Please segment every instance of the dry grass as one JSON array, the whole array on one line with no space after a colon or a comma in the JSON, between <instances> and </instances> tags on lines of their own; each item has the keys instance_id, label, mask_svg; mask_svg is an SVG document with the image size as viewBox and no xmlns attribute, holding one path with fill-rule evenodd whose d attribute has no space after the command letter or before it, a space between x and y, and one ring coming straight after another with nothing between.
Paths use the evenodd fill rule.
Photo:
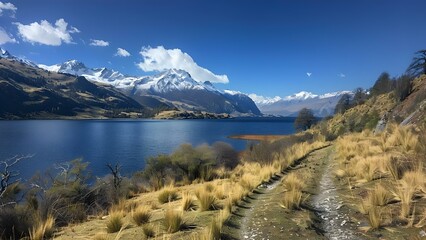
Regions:
<instances>
[{"instance_id":1,"label":"dry grass","mask_svg":"<svg viewBox=\"0 0 426 240\"><path fill-rule=\"evenodd\" d=\"M163 188L159 194L158 197L159 202L162 204L174 201L178 199L178 196L177 191L174 187L170 186Z\"/></svg>"},{"instance_id":2,"label":"dry grass","mask_svg":"<svg viewBox=\"0 0 426 240\"><path fill-rule=\"evenodd\" d=\"M122 211L115 211L110 213L106 225L108 234L109 233L114 233L120 231L123 226L124 222L123 221L123 215L124 215Z\"/></svg>"},{"instance_id":3,"label":"dry grass","mask_svg":"<svg viewBox=\"0 0 426 240\"><path fill-rule=\"evenodd\" d=\"M199 203L199 210L202 211L214 210L218 209L218 205L216 197L210 192L204 189L198 189L195 193Z\"/></svg>"},{"instance_id":4,"label":"dry grass","mask_svg":"<svg viewBox=\"0 0 426 240\"><path fill-rule=\"evenodd\" d=\"M211 183L206 183L204 186L204 187L206 191L211 193L212 192L215 190L215 186Z\"/></svg>"},{"instance_id":5,"label":"dry grass","mask_svg":"<svg viewBox=\"0 0 426 240\"><path fill-rule=\"evenodd\" d=\"M93 238L93 240L107 240L108 238L108 237L107 233L99 232L95 234Z\"/></svg>"},{"instance_id":6,"label":"dry grass","mask_svg":"<svg viewBox=\"0 0 426 240\"><path fill-rule=\"evenodd\" d=\"M151 212L151 208L147 206L140 206L138 207L132 211L131 216L132 214L132 218L136 225L140 226L149 222L152 216Z\"/></svg>"},{"instance_id":7,"label":"dry grass","mask_svg":"<svg viewBox=\"0 0 426 240\"><path fill-rule=\"evenodd\" d=\"M286 191L300 191L306 187L306 185L303 181L302 177L293 172L286 176L283 182L283 185Z\"/></svg>"},{"instance_id":8,"label":"dry grass","mask_svg":"<svg viewBox=\"0 0 426 240\"><path fill-rule=\"evenodd\" d=\"M182 210L185 211L191 211L196 210L197 205L196 205L194 200L192 196L188 193L190 192L186 192L182 194Z\"/></svg>"},{"instance_id":9,"label":"dry grass","mask_svg":"<svg viewBox=\"0 0 426 240\"><path fill-rule=\"evenodd\" d=\"M154 238L156 234L154 228L152 226L148 225L144 225L142 228L144 235L147 239L152 238Z\"/></svg>"},{"instance_id":10,"label":"dry grass","mask_svg":"<svg viewBox=\"0 0 426 240\"><path fill-rule=\"evenodd\" d=\"M40 222L33 228L29 231L30 239L33 240L42 240L47 238L51 238L53 235L55 220L53 217L54 216L48 216L46 220L42 222Z\"/></svg>"},{"instance_id":11,"label":"dry grass","mask_svg":"<svg viewBox=\"0 0 426 240\"><path fill-rule=\"evenodd\" d=\"M170 233L174 233L180 230L184 227L183 215L181 211L171 210L173 209L169 209L167 210L166 210L164 218L164 226L167 232Z\"/></svg>"},{"instance_id":12,"label":"dry grass","mask_svg":"<svg viewBox=\"0 0 426 240\"><path fill-rule=\"evenodd\" d=\"M378 229L383 226L383 222L384 218L383 219L382 209L381 209L378 207L371 207L368 214L368 219L370 226L372 230L377 229Z\"/></svg>"},{"instance_id":13,"label":"dry grass","mask_svg":"<svg viewBox=\"0 0 426 240\"><path fill-rule=\"evenodd\" d=\"M393 197L390 191L385 188L380 184L377 184L374 189L369 193L368 198L370 205L375 206L383 206L389 203L393 198Z\"/></svg>"},{"instance_id":14,"label":"dry grass","mask_svg":"<svg viewBox=\"0 0 426 240\"><path fill-rule=\"evenodd\" d=\"M283 198L281 202L281 205L283 208L291 210L292 209L300 209L300 206L302 202L302 192L299 190L291 190L293 191L285 192Z\"/></svg>"}]
</instances>

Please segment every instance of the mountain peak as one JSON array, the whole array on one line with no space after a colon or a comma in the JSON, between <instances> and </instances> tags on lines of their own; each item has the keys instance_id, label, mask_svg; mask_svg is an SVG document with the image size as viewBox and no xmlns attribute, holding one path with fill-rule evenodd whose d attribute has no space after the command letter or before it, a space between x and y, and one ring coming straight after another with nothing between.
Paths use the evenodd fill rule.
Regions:
<instances>
[{"instance_id":1,"label":"mountain peak","mask_svg":"<svg viewBox=\"0 0 426 240\"><path fill-rule=\"evenodd\" d=\"M0 47L0 57L3 58L10 58L11 56L11 54L6 50Z\"/></svg>"},{"instance_id":2,"label":"mountain peak","mask_svg":"<svg viewBox=\"0 0 426 240\"><path fill-rule=\"evenodd\" d=\"M290 96L285 97L284 100L290 101L293 100L305 100L310 98L314 98L318 97L318 95L311 93L313 92L302 91L301 92L294 94Z\"/></svg>"}]
</instances>

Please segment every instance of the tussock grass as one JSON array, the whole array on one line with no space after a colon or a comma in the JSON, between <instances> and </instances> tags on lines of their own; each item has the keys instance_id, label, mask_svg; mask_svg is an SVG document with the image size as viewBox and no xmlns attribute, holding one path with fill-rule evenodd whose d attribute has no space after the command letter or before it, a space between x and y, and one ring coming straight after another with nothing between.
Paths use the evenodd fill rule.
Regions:
<instances>
[{"instance_id":1,"label":"tussock grass","mask_svg":"<svg viewBox=\"0 0 426 240\"><path fill-rule=\"evenodd\" d=\"M371 207L368 214L368 219L371 229L371 230L378 229L383 226L383 222L384 218L382 213L382 209L380 207L374 206L375 207Z\"/></svg>"},{"instance_id":2,"label":"tussock grass","mask_svg":"<svg viewBox=\"0 0 426 240\"><path fill-rule=\"evenodd\" d=\"M171 202L177 200L178 198L177 190L173 187L172 186L168 186L168 187L163 188L159 194L158 197L159 202L162 204L169 202Z\"/></svg>"},{"instance_id":3,"label":"tussock grass","mask_svg":"<svg viewBox=\"0 0 426 240\"><path fill-rule=\"evenodd\" d=\"M379 184L375 186L374 190L370 192L369 196L369 200L371 204L371 205L378 206L383 206L389 203L393 198L391 192L386 189L380 184Z\"/></svg>"},{"instance_id":4,"label":"tussock grass","mask_svg":"<svg viewBox=\"0 0 426 240\"><path fill-rule=\"evenodd\" d=\"M306 187L306 185L303 181L303 180L300 176L293 172L286 176L283 182L283 185L286 191L300 191Z\"/></svg>"},{"instance_id":5,"label":"tussock grass","mask_svg":"<svg viewBox=\"0 0 426 240\"><path fill-rule=\"evenodd\" d=\"M184 227L184 224L183 215L181 211L171 210L173 209L168 209L167 211L166 209L164 220L164 226L167 232L170 233L174 233L180 230Z\"/></svg>"},{"instance_id":6,"label":"tussock grass","mask_svg":"<svg viewBox=\"0 0 426 240\"><path fill-rule=\"evenodd\" d=\"M182 210L185 211L191 211L195 210L197 206L193 198L189 193L190 192L186 192L182 194Z\"/></svg>"},{"instance_id":7,"label":"tussock grass","mask_svg":"<svg viewBox=\"0 0 426 240\"><path fill-rule=\"evenodd\" d=\"M299 190L293 190L291 191L285 192L282 200L281 201L281 206L286 209L292 210L293 209L300 209L300 206L302 202L302 192Z\"/></svg>"},{"instance_id":8,"label":"tussock grass","mask_svg":"<svg viewBox=\"0 0 426 240\"><path fill-rule=\"evenodd\" d=\"M142 230L144 234L145 237L149 239L150 238L154 238L156 234L154 228L150 225L144 225L142 228Z\"/></svg>"},{"instance_id":9,"label":"tussock grass","mask_svg":"<svg viewBox=\"0 0 426 240\"><path fill-rule=\"evenodd\" d=\"M54 216L49 215L45 221L41 221L34 227L29 231L29 234L30 240L42 240L47 238L51 238L53 235L55 220L53 217Z\"/></svg>"},{"instance_id":10,"label":"tussock grass","mask_svg":"<svg viewBox=\"0 0 426 240\"><path fill-rule=\"evenodd\" d=\"M109 233L114 233L120 231L123 226L124 222L123 221L123 215L124 215L122 211L115 211L110 213L106 225L108 234Z\"/></svg>"},{"instance_id":11,"label":"tussock grass","mask_svg":"<svg viewBox=\"0 0 426 240\"><path fill-rule=\"evenodd\" d=\"M198 189L195 193L196 196L199 202L199 210L202 211L214 210L218 209L218 205L216 197L210 192L204 189Z\"/></svg>"},{"instance_id":12,"label":"tussock grass","mask_svg":"<svg viewBox=\"0 0 426 240\"><path fill-rule=\"evenodd\" d=\"M131 214L132 218L136 225L140 226L149 222L152 216L151 212L151 208L147 206L139 206L133 210Z\"/></svg>"},{"instance_id":13,"label":"tussock grass","mask_svg":"<svg viewBox=\"0 0 426 240\"><path fill-rule=\"evenodd\" d=\"M225 184L223 184L219 186L216 186L214 193L215 197L222 200L227 198L229 196L226 194L227 190L227 185Z\"/></svg>"}]
</instances>

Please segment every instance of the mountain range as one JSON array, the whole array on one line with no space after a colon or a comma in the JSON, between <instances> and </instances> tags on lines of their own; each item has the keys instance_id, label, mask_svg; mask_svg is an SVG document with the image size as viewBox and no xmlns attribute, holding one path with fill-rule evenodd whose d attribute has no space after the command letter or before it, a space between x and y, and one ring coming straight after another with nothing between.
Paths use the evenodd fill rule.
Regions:
<instances>
[{"instance_id":1,"label":"mountain range","mask_svg":"<svg viewBox=\"0 0 426 240\"><path fill-rule=\"evenodd\" d=\"M183 70L173 69L169 69L155 75L138 77L125 75L113 70L105 68L89 68L79 61L71 60L64 63L50 66L42 65L37 66L46 70L61 73L65 73L84 77L92 81L111 85L120 90L137 101L141 104L151 107L167 106L177 108L182 110L201 111L216 113L227 113L236 116L260 116L261 113L251 98L244 94L240 93L231 94L217 89L209 82L199 82L193 79L189 73Z\"/></svg>"},{"instance_id":2,"label":"mountain range","mask_svg":"<svg viewBox=\"0 0 426 240\"><path fill-rule=\"evenodd\" d=\"M319 117L323 117L335 114L334 113L334 110L337 103L344 94L354 95L352 91L343 91L328 93L321 95L317 95L310 92L303 91L298 93L288 96L281 98L282 97L267 98L258 96L254 94L248 95L251 96L260 110L263 114L279 116L297 116L298 112L303 108L308 108L312 110L315 116Z\"/></svg>"},{"instance_id":3,"label":"mountain range","mask_svg":"<svg viewBox=\"0 0 426 240\"><path fill-rule=\"evenodd\" d=\"M332 115L336 104L343 94L353 93L346 91L318 95L304 91L290 96L284 97L265 98L254 94L245 94L238 91L226 90L220 90L208 81L202 82L194 80L187 71L176 69L168 69L152 76L129 76L107 68L90 68L80 61L70 60L60 64L50 65L36 64L30 61L13 56L5 50L0 48L0 57L2 70L0 74L0 81L8 81L12 86L21 84L15 81L12 85L7 75L11 72L25 78L35 77L27 72L36 72L37 78L46 80L50 82L65 78L67 83L72 82L69 78L78 83L83 82L87 85L92 84L91 90L96 87L99 92L103 87L113 95L117 94L121 96L115 98L126 102L126 106L121 105L113 106L107 105L100 107L118 112L117 108L138 109L139 114L145 115L149 112L153 113L165 110L196 111L215 113L226 113L235 116L260 116L264 114L278 116L294 116L304 107L312 109L315 115L321 117ZM73 109L91 109L90 102L85 101L84 106L73 106ZM52 85L46 84L45 88L55 91L59 82ZM77 89L78 91L90 93L91 97L97 94L86 89ZM19 64L19 68L12 70L7 68L16 68L15 64ZM73 87L69 86L68 92L74 91ZM77 114L73 110L67 114ZM14 64L8 64L4 61L10 61ZM24 93L28 90L24 85ZM22 70L18 74L17 69ZM62 89L59 95L64 93ZM29 113L25 110L24 115ZM62 84L62 88L67 84ZM24 105L29 109L29 105ZM36 93L32 92L31 96Z\"/></svg>"}]
</instances>

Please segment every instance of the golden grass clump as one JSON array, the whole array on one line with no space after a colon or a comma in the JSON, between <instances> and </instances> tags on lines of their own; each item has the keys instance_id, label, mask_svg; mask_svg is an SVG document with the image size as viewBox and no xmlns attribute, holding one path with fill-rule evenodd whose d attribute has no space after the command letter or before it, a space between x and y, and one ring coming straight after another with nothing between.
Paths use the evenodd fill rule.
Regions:
<instances>
[{"instance_id":1,"label":"golden grass clump","mask_svg":"<svg viewBox=\"0 0 426 240\"><path fill-rule=\"evenodd\" d=\"M181 211L171 210L173 209L167 209L165 213L164 222L164 226L168 233L174 233L180 230L184 227L184 224L183 215Z\"/></svg>"},{"instance_id":2,"label":"golden grass clump","mask_svg":"<svg viewBox=\"0 0 426 240\"><path fill-rule=\"evenodd\" d=\"M45 239L50 238L53 236L55 220L53 217L54 216L49 215L46 220L38 223L36 227L32 228L29 232L30 238L32 240L41 240Z\"/></svg>"},{"instance_id":3,"label":"golden grass clump","mask_svg":"<svg viewBox=\"0 0 426 240\"><path fill-rule=\"evenodd\" d=\"M302 202L302 192L299 190L293 190L291 191L285 192L282 200L281 201L281 205L283 208L291 210L292 209L300 209L300 206Z\"/></svg>"},{"instance_id":4,"label":"golden grass clump","mask_svg":"<svg viewBox=\"0 0 426 240\"><path fill-rule=\"evenodd\" d=\"M197 206L193 198L189 193L190 192L186 192L182 194L182 210L185 211L191 211L195 210Z\"/></svg>"},{"instance_id":5,"label":"golden grass clump","mask_svg":"<svg viewBox=\"0 0 426 240\"><path fill-rule=\"evenodd\" d=\"M380 184L377 184L374 189L369 193L368 198L371 205L378 206L383 206L388 204L393 198L391 192L386 189Z\"/></svg>"},{"instance_id":6,"label":"golden grass clump","mask_svg":"<svg viewBox=\"0 0 426 240\"><path fill-rule=\"evenodd\" d=\"M400 179L396 188L396 191L393 192L396 200L399 200L401 203L401 207L400 216L405 219L410 213L413 198L416 194L420 194L424 193L425 179L425 175L422 171L419 170L415 171L410 171L405 173L401 180Z\"/></svg>"},{"instance_id":7,"label":"golden grass clump","mask_svg":"<svg viewBox=\"0 0 426 240\"><path fill-rule=\"evenodd\" d=\"M383 225L383 220L384 220L382 212L382 208L381 210L380 207L374 206L376 207L371 207L368 214L368 219L370 226L371 230L378 229Z\"/></svg>"},{"instance_id":8,"label":"golden grass clump","mask_svg":"<svg viewBox=\"0 0 426 240\"><path fill-rule=\"evenodd\" d=\"M170 186L168 187L166 187L159 193L158 198L159 202L163 204L165 203L174 201L178 199L178 196L177 191L174 187Z\"/></svg>"},{"instance_id":9,"label":"golden grass clump","mask_svg":"<svg viewBox=\"0 0 426 240\"><path fill-rule=\"evenodd\" d=\"M218 209L218 205L216 197L210 192L204 189L198 189L195 193L196 196L199 202L199 210L202 211L214 210Z\"/></svg>"},{"instance_id":10,"label":"golden grass clump","mask_svg":"<svg viewBox=\"0 0 426 240\"><path fill-rule=\"evenodd\" d=\"M300 191L306 187L306 186L301 177L296 174L297 173L291 172L293 173L288 174L284 180L283 183L284 187L286 191Z\"/></svg>"},{"instance_id":11,"label":"golden grass clump","mask_svg":"<svg viewBox=\"0 0 426 240\"><path fill-rule=\"evenodd\" d=\"M147 206L139 206L133 210L131 214L132 218L136 225L140 226L149 222L152 216L151 212L151 208Z\"/></svg>"},{"instance_id":12,"label":"golden grass clump","mask_svg":"<svg viewBox=\"0 0 426 240\"><path fill-rule=\"evenodd\" d=\"M227 190L227 186L226 184L222 184L222 185L216 187L214 191L214 193L216 197L217 198L222 200L227 198L229 196L226 194Z\"/></svg>"},{"instance_id":13,"label":"golden grass clump","mask_svg":"<svg viewBox=\"0 0 426 240\"><path fill-rule=\"evenodd\" d=\"M123 226L124 222L123 221L123 217L124 215L122 211L115 211L110 213L107 222L107 232L110 233L114 233L120 231Z\"/></svg>"}]
</instances>

